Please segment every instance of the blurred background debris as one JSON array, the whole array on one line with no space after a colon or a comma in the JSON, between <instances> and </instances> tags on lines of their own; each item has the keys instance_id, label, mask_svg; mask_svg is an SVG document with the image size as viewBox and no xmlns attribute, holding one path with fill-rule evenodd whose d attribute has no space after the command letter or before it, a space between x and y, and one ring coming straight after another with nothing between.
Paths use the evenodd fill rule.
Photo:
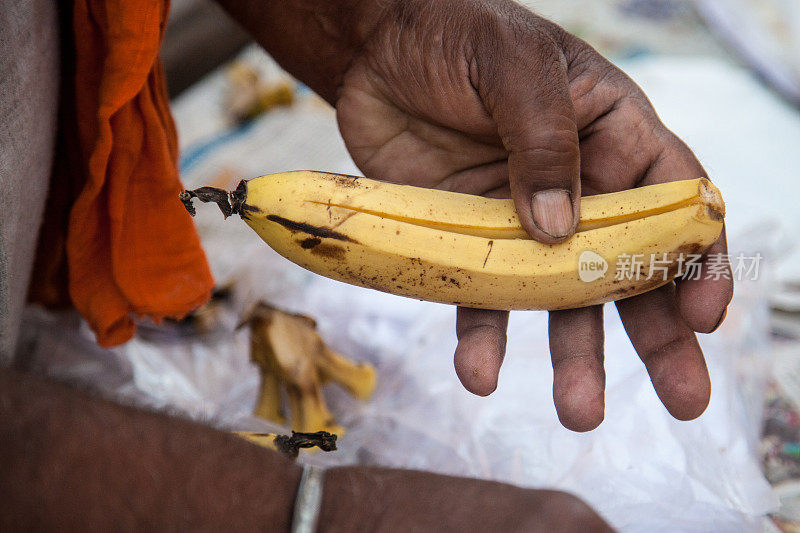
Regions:
<instances>
[{"instance_id":1,"label":"blurred background debris","mask_svg":"<svg viewBox=\"0 0 800 533\"><path fill-rule=\"evenodd\" d=\"M233 62L227 71L228 85L224 107L229 112L234 123L242 123L253 119L277 106L291 106L294 101L294 85L286 81L282 81L274 83L266 83L262 80L258 70L243 62Z\"/></svg>"}]
</instances>

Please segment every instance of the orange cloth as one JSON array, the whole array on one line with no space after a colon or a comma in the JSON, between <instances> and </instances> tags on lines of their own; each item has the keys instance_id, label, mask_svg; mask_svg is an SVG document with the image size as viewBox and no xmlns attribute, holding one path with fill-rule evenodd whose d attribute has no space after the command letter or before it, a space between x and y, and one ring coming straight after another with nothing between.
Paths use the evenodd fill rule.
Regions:
<instances>
[{"instance_id":1,"label":"orange cloth","mask_svg":"<svg viewBox=\"0 0 800 533\"><path fill-rule=\"evenodd\" d=\"M95 331L99 345L108 346L124 343L134 335L136 316L146 316L156 320L184 315L208 299L214 283L191 218L178 199L181 187L177 167L177 136L169 108L163 72L157 57L170 3L163 0L74 0L72 27L74 32L74 101L63 101L64 106L74 105L80 160L71 170L77 194L69 214L65 245L70 299Z\"/></svg>"}]
</instances>

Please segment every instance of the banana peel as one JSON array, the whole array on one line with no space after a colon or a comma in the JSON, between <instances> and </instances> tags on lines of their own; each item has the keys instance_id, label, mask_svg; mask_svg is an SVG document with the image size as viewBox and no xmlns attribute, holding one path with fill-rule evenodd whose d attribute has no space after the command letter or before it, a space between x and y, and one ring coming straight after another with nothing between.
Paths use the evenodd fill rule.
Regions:
<instances>
[{"instance_id":1,"label":"banana peel","mask_svg":"<svg viewBox=\"0 0 800 533\"><path fill-rule=\"evenodd\" d=\"M306 433L322 431L339 435L344 434L344 428L337 424L322 395L322 386L329 382L337 383L359 400L367 400L376 387L376 372L369 364L352 362L326 345L317 332L315 321L307 316L285 312L260 301L247 313L243 322L250 325L251 360L259 367L261 374L261 385L254 415L283 425L289 423L295 432ZM288 401L289 413L284 409L281 391L285 391Z\"/></svg>"}]
</instances>

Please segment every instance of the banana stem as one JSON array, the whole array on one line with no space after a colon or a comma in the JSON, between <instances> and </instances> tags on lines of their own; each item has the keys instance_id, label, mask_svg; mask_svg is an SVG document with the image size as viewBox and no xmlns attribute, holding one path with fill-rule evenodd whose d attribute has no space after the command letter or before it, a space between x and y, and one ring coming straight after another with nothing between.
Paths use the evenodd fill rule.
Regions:
<instances>
[{"instance_id":1,"label":"banana stem","mask_svg":"<svg viewBox=\"0 0 800 533\"><path fill-rule=\"evenodd\" d=\"M316 447L326 452L336 451L337 435L324 431L320 431L312 433L304 433L292 431L292 435L278 435L270 433L262 433L254 432L238 431L234 434L244 439L266 448L276 450L293 459L298 458L300 448L311 448Z\"/></svg>"},{"instance_id":2,"label":"banana stem","mask_svg":"<svg viewBox=\"0 0 800 533\"><path fill-rule=\"evenodd\" d=\"M324 451L328 452L336 450L337 435L324 431L319 431L312 433L304 433L292 431L292 436L281 435L277 435L274 442L279 451L291 457L296 458L301 448L309 448L316 447Z\"/></svg>"},{"instance_id":3,"label":"banana stem","mask_svg":"<svg viewBox=\"0 0 800 533\"><path fill-rule=\"evenodd\" d=\"M234 191L230 192L214 187L203 187L192 190L184 190L179 195L180 200L191 216L196 216L196 211L192 202L195 197L203 203L216 203L226 219L233 214L239 214L241 217L241 211L245 201L247 193L246 181L242 180Z\"/></svg>"}]
</instances>

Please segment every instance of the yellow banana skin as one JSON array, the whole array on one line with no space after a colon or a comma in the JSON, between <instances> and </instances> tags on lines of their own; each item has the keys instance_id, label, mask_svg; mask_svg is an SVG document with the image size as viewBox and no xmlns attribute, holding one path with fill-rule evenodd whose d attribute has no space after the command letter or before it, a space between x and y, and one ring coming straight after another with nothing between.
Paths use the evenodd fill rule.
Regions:
<instances>
[{"instance_id":1,"label":"yellow banana skin","mask_svg":"<svg viewBox=\"0 0 800 533\"><path fill-rule=\"evenodd\" d=\"M520 225L512 201L395 184L335 174L307 171L298 171L263 176L244 182L232 196L234 209L277 252L306 269L343 282L417 299L478 308L504 310L552 310L581 307L631 297L670 282L678 273L680 256L704 252L721 235L725 207L720 193L707 178L674 182L583 198L578 232L564 243L549 245L532 240ZM582 281L579 273L581 253L594 252L608 263L606 275L592 282ZM616 279L614 265L624 255L641 254L642 265L638 279ZM666 279L661 271L649 276L651 255L669 263Z\"/></svg>"}]
</instances>

